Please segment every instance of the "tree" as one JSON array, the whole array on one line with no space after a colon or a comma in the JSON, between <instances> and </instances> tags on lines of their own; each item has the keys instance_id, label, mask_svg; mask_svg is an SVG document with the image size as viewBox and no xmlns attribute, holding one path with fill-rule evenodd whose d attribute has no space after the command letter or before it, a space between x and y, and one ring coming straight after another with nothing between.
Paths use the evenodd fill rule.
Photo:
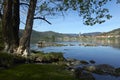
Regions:
<instances>
[{"instance_id":1,"label":"tree","mask_svg":"<svg viewBox=\"0 0 120 80\"><path fill-rule=\"evenodd\" d=\"M30 54L30 49L29 51L30 47L30 38L32 30L33 24L34 15L35 11L36 5L37 0L30 0L30 4L27 17L25 28L23 35L20 40L20 41L17 53L19 53L23 55L28 55L29 52Z\"/></svg>"},{"instance_id":2,"label":"tree","mask_svg":"<svg viewBox=\"0 0 120 80\"><path fill-rule=\"evenodd\" d=\"M4 51L9 52L14 52L18 46L19 44L19 24L20 20L19 15L19 0L4 0L3 5L3 10L2 21L2 25L3 39L5 44L5 48Z\"/></svg>"},{"instance_id":3,"label":"tree","mask_svg":"<svg viewBox=\"0 0 120 80\"><path fill-rule=\"evenodd\" d=\"M0 21L0 52L2 50L4 46L3 42L2 33L2 28L1 19Z\"/></svg>"},{"instance_id":4,"label":"tree","mask_svg":"<svg viewBox=\"0 0 120 80\"><path fill-rule=\"evenodd\" d=\"M19 14L20 9L20 5L18 4L20 4L19 0L13 0L13 14L12 18L13 22L12 20L13 33L13 49L16 50L19 45L19 31L20 17L20 12Z\"/></svg>"},{"instance_id":5,"label":"tree","mask_svg":"<svg viewBox=\"0 0 120 80\"><path fill-rule=\"evenodd\" d=\"M4 0L3 12L2 23L2 28L3 36L5 37L3 37L5 45L5 51L10 52L12 48L11 44L12 46L12 40L11 42L12 38L12 34L11 34L13 30L12 29L12 0Z\"/></svg>"},{"instance_id":6,"label":"tree","mask_svg":"<svg viewBox=\"0 0 120 80\"><path fill-rule=\"evenodd\" d=\"M3 40L2 35L2 24L1 20L2 16L1 11L2 6L1 5L2 2L0 0L0 50L4 49L3 48L3 42L2 38Z\"/></svg>"},{"instance_id":7,"label":"tree","mask_svg":"<svg viewBox=\"0 0 120 80\"><path fill-rule=\"evenodd\" d=\"M101 23L105 22L106 19L110 19L111 17L111 16L108 9L104 8L104 5L111 0L108 0L73 0L40 0L38 3L37 0L4 0L3 5L2 25L2 29L5 46L5 51L15 53L22 55L28 55L30 52L30 40L33 24L33 20L38 19L43 20L48 23L51 24L46 18L48 16L53 16L60 13L61 13L63 16L66 11L71 10L77 11L80 16L83 17L83 23L86 25L93 25L97 23L101 24ZM22 36L19 41L19 29L20 17L19 13L20 11L19 7L20 3L19 2L22 1L26 1L29 3L21 3L29 6L28 10L27 17L25 25L25 29Z\"/></svg>"}]
</instances>

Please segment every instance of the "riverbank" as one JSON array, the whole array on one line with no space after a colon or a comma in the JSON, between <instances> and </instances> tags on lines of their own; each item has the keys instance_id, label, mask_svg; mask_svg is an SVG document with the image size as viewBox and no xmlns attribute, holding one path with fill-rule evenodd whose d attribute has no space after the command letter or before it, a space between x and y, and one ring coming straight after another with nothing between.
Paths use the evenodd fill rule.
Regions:
<instances>
[{"instance_id":1,"label":"riverbank","mask_svg":"<svg viewBox=\"0 0 120 80\"><path fill-rule=\"evenodd\" d=\"M66 58L63 57L63 53L59 53L55 52L47 53L36 51L32 51L32 54L27 58L25 58L18 56L5 53L1 53L0 56L0 80L15 80L20 79L25 80L29 79L30 80L39 80L37 79L46 80L96 80L93 74L104 75L109 75L119 77L120 75L120 68L115 68L112 66L108 64L104 64L96 65L94 60L87 61L85 60L79 60L71 58L64 59ZM4 77L7 76L9 77ZM46 77L47 75L47 79Z\"/></svg>"},{"instance_id":2,"label":"riverbank","mask_svg":"<svg viewBox=\"0 0 120 80\"><path fill-rule=\"evenodd\" d=\"M39 51L39 56L40 54L42 58L43 56L43 60L47 60L51 58L52 61L53 59L56 61L51 62L47 63L49 62L39 62L33 61L34 59L30 57L26 58L28 59L22 57L9 54L5 53L0 53L0 80L76 80L73 73L70 71L66 70L64 65L58 64L57 65L57 61L55 59L59 58L57 57L58 56L52 53L48 55L46 55L42 53L40 53ZM38 55L37 53L34 53L34 55L36 54L36 58L37 56L38 58L37 54ZM60 53L59 56L61 55Z\"/></svg>"}]
</instances>

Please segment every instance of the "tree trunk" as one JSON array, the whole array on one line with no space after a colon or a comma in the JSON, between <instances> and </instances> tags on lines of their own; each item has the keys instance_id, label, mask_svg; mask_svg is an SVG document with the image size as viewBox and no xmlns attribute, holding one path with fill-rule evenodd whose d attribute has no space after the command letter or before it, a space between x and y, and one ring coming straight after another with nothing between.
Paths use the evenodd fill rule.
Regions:
<instances>
[{"instance_id":1,"label":"tree trunk","mask_svg":"<svg viewBox=\"0 0 120 80\"><path fill-rule=\"evenodd\" d=\"M5 44L5 48L4 51L7 52L11 52L11 47L12 49L11 45L12 43L11 39L12 41L12 34L11 36L12 29L11 25L12 27L12 0L4 0L3 11L2 24L2 25L3 39Z\"/></svg>"},{"instance_id":2,"label":"tree trunk","mask_svg":"<svg viewBox=\"0 0 120 80\"><path fill-rule=\"evenodd\" d=\"M4 51L9 53L13 53L16 52L17 48L19 45L19 25L20 21L19 8L19 0L4 0L3 12L2 23L2 27L3 37L5 45L5 47Z\"/></svg>"},{"instance_id":3,"label":"tree trunk","mask_svg":"<svg viewBox=\"0 0 120 80\"><path fill-rule=\"evenodd\" d=\"M13 45L12 43L14 51L15 53L16 50L19 45L19 30L20 18L20 14L19 13L20 9L19 4L19 0L14 0L13 3L13 14L12 18L13 22L12 24L13 30Z\"/></svg>"},{"instance_id":4,"label":"tree trunk","mask_svg":"<svg viewBox=\"0 0 120 80\"><path fill-rule=\"evenodd\" d=\"M25 29L22 36L20 40L19 46L17 52L19 54L24 55L22 56L27 56L30 52L30 41L31 35L33 24L33 22L35 10L37 0L30 0L30 4L28 12L27 17L25 28Z\"/></svg>"}]
</instances>

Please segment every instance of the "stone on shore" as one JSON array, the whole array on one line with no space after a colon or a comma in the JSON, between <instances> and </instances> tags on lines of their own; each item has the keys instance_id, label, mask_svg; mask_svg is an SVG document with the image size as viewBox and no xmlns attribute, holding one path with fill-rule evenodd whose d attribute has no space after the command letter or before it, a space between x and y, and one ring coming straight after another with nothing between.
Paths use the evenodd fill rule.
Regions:
<instances>
[{"instance_id":1,"label":"stone on shore","mask_svg":"<svg viewBox=\"0 0 120 80\"><path fill-rule=\"evenodd\" d=\"M106 64L99 64L101 65L88 66L84 66L83 69L87 71L92 72L98 74L103 74L101 75L106 74L110 75L114 75L118 76L116 75L120 76L120 69L119 68L115 69L113 66Z\"/></svg>"},{"instance_id":2,"label":"stone on shore","mask_svg":"<svg viewBox=\"0 0 120 80\"><path fill-rule=\"evenodd\" d=\"M93 60L88 61L92 64L93 64L97 63Z\"/></svg>"},{"instance_id":3,"label":"stone on shore","mask_svg":"<svg viewBox=\"0 0 120 80\"><path fill-rule=\"evenodd\" d=\"M95 80L94 75L93 77L92 73L85 71L83 71L83 69L79 67L80 68L76 68L74 72L75 74L75 78L83 80Z\"/></svg>"}]
</instances>

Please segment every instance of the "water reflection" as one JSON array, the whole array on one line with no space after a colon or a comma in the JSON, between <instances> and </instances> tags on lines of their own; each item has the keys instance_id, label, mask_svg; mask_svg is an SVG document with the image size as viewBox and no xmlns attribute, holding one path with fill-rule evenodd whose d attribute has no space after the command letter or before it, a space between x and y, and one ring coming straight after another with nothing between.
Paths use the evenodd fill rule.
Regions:
<instances>
[{"instance_id":1,"label":"water reflection","mask_svg":"<svg viewBox=\"0 0 120 80\"><path fill-rule=\"evenodd\" d=\"M103 40L97 39L90 39L86 40L80 40L80 42L85 43L89 43L96 44L102 46L111 46L111 47L120 49L120 39L101 39Z\"/></svg>"}]
</instances>

